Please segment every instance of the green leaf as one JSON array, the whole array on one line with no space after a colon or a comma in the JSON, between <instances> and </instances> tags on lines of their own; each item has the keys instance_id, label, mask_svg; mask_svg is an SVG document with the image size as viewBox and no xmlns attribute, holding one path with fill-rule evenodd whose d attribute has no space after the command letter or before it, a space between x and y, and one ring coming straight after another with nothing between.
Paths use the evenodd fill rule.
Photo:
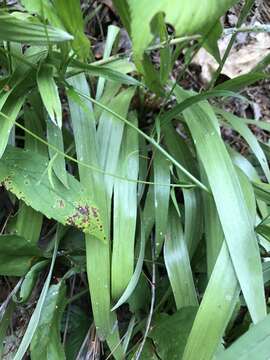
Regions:
<instances>
[{"instance_id":1,"label":"green leaf","mask_svg":"<svg viewBox=\"0 0 270 360\"><path fill-rule=\"evenodd\" d=\"M50 65L46 64L42 64L38 71L37 75L37 79L38 89L42 99L44 105L50 117L51 121L55 124L60 128L62 127L62 108L57 86L54 79L54 67Z\"/></svg>"},{"instance_id":2,"label":"green leaf","mask_svg":"<svg viewBox=\"0 0 270 360\"><path fill-rule=\"evenodd\" d=\"M201 194L198 189L184 189L183 188L185 221L184 228L184 233L185 241L187 245L190 257L191 259L201 238L203 217L200 210L202 205ZM167 148L176 160L186 169L197 178L198 176L198 170L196 167L194 159L190 149L182 138L175 130L172 124L168 123L161 128ZM188 179L179 168L176 168L178 177L180 181L187 181Z\"/></svg>"},{"instance_id":3,"label":"green leaf","mask_svg":"<svg viewBox=\"0 0 270 360\"><path fill-rule=\"evenodd\" d=\"M13 360L22 360L25 354L26 353L34 335L39 323L45 301L49 287L56 258L59 242L63 234L63 229L58 226L56 234L54 238L54 248L52 257L49 272L44 283L41 293L35 308L34 312L33 312L22 340L16 353Z\"/></svg>"},{"instance_id":4,"label":"green leaf","mask_svg":"<svg viewBox=\"0 0 270 360\"><path fill-rule=\"evenodd\" d=\"M110 233L109 229L108 208L106 192L103 173L94 172L90 169L79 165L79 173L81 182L86 188L89 193L93 192L103 218L104 230L108 240L106 244L96 240L93 236L89 235L85 236L86 250L87 271L92 307L96 329L98 334L101 339L106 339L110 348L114 353L115 358L119 360L123 358L123 351L122 346L119 346L120 340L115 313L111 313L111 294L110 290L111 286L110 277L110 255L111 245L109 239ZM68 96L72 125L75 141L77 155L78 159L90 165L100 168L97 137L96 132L96 126L92 104L83 97L78 101L73 97ZM70 85L73 86L75 91L88 97L89 95L89 88L85 76L81 74L74 77L69 80ZM85 109L89 110L86 113Z\"/></svg>"},{"instance_id":5,"label":"green leaf","mask_svg":"<svg viewBox=\"0 0 270 360\"><path fill-rule=\"evenodd\" d=\"M65 28L74 38L71 43L74 51L79 55L79 58L86 59L90 56L90 42L87 37L84 33L84 22L82 16L82 12L79 0L53 0L53 3L58 16L62 22Z\"/></svg>"},{"instance_id":6,"label":"green leaf","mask_svg":"<svg viewBox=\"0 0 270 360\"><path fill-rule=\"evenodd\" d=\"M227 246L225 242L224 242L212 273L190 333L182 360L201 360L212 359L222 339L224 332L229 321L239 296L240 290L236 276L231 261Z\"/></svg>"},{"instance_id":7,"label":"green leaf","mask_svg":"<svg viewBox=\"0 0 270 360\"><path fill-rule=\"evenodd\" d=\"M16 17L12 14L7 14L3 15L0 15L0 40L17 42L22 43L34 44L41 45L46 45L49 43L56 43L61 42L73 40L73 36L64 31L47 25L45 26L42 24L31 21L34 18L29 17L29 21L28 19L23 20Z\"/></svg>"},{"instance_id":8,"label":"green leaf","mask_svg":"<svg viewBox=\"0 0 270 360\"><path fill-rule=\"evenodd\" d=\"M236 131L244 138L250 147L257 159L261 166L268 181L269 183L270 181L270 171L268 163L265 155L257 139L245 123L244 123L237 117L230 113L220 110L219 113L233 128Z\"/></svg>"},{"instance_id":9,"label":"green leaf","mask_svg":"<svg viewBox=\"0 0 270 360\"><path fill-rule=\"evenodd\" d=\"M77 227L86 233L91 234L104 241L104 231L100 216L99 210L89 198L83 186L72 176L68 174L68 181L69 189L67 189L56 177L54 181L54 189L51 185L47 175L47 168L48 164L47 159L36 153L31 152L9 147L0 161L0 180L8 190L37 211L42 213L49 218L52 218L65 225L69 225Z\"/></svg>"},{"instance_id":10,"label":"green leaf","mask_svg":"<svg viewBox=\"0 0 270 360\"><path fill-rule=\"evenodd\" d=\"M143 52L153 40L153 35L151 31L151 22L156 14L163 13L165 14L165 21L174 27L176 36L180 36L201 33L207 33L230 6L237 2L237 0L226 0L218 1L214 0L201 2L200 4L195 0L190 1L185 0L180 3L176 0L172 1L166 1L150 2L147 0L128 0L131 17L131 35L133 43L135 61L138 66L143 57Z\"/></svg>"},{"instance_id":11,"label":"green leaf","mask_svg":"<svg viewBox=\"0 0 270 360\"><path fill-rule=\"evenodd\" d=\"M23 303L27 301L31 295L34 287L36 284L37 278L42 269L47 265L48 265L48 260L44 260L39 262L32 266L30 270L27 273L22 283L20 290L19 297L20 298L15 301L18 302Z\"/></svg>"},{"instance_id":12,"label":"green leaf","mask_svg":"<svg viewBox=\"0 0 270 360\"><path fill-rule=\"evenodd\" d=\"M142 271L143 264L145 251L145 231L143 222L141 220L140 246L140 249L137 263L133 274L128 285L127 286L124 292L120 298L114 306L113 305L112 311L116 310L118 308L127 301L132 294L136 287L139 281L140 275Z\"/></svg>"},{"instance_id":13,"label":"green leaf","mask_svg":"<svg viewBox=\"0 0 270 360\"><path fill-rule=\"evenodd\" d=\"M265 74L257 72L250 72L252 73L245 74L232 79L226 81L216 86L213 90L223 90L234 91L236 92L241 90L249 86L258 81L266 79L269 76Z\"/></svg>"},{"instance_id":14,"label":"green leaf","mask_svg":"<svg viewBox=\"0 0 270 360\"><path fill-rule=\"evenodd\" d=\"M245 360L253 359L260 360L265 360L269 358L270 338L269 325L270 327L270 315L269 315L257 324L251 326L249 330L228 348L225 352L221 353L218 359L221 360L234 360L232 359Z\"/></svg>"},{"instance_id":15,"label":"green leaf","mask_svg":"<svg viewBox=\"0 0 270 360\"><path fill-rule=\"evenodd\" d=\"M11 323L14 310L15 310L15 303L12 301L10 301L4 309L1 309L0 316L0 356L2 359L4 358L3 353L4 348L4 344L6 341L6 336L7 330Z\"/></svg>"},{"instance_id":16,"label":"green leaf","mask_svg":"<svg viewBox=\"0 0 270 360\"><path fill-rule=\"evenodd\" d=\"M0 235L0 246L1 250L0 257L0 274L8 276L21 276L25 275L34 262L42 255L42 251L34 244L20 236L14 235Z\"/></svg>"},{"instance_id":17,"label":"green leaf","mask_svg":"<svg viewBox=\"0 0 270 360\"><path fill-rule=\"evenodd\" d=\"M117 26L113 25L108 26L107 35L105 46L103 55L103 59L107 59L110 55L114 44L116 40L118 37L120 29ZM98 80L96 92L96 100L99 100L103 92L105 83L105 78L100 77Z\"/></svg>"},{"instance_id":18,"label":"green leaf","mask_svg":"<svg viewBox=\"0 0 270 360\"><path fill-rule=\"evenodd\" d=\"M65 351L67 360L72 360L76 359L76 357L81 347L89 329L89 324L91 323L91 319L88 313L76 305L72 305L69 310L69 324L70 324L65 345Z\"/></svg>"},{"instance_id":19,"label":"green leaf","mask_svg":"<svg viewBox=\"0 0 270 360\"><path fill-rule=\"evenodd\" d=\"M159 358L163 360L175 360L182 359L183 354L187 339L190 331L197 311L197 307L185 307L177 312L170 316L162 313L158 315L156 321L153 322L153 330L149 334L149 338L151 338L155 346L155 350Z\"/></svg>"},{"instance_id":20,"label":"green leaf","mask_svg":"<svg viewBox=\"0 0 270 360\"><path fill-rule=\"evenodd\" d=\"M127 0L113 0L114 7L116 8L117 12L120 16L124 26L125 26L126 30L130 33L130 17L129 8Z\"/></svg>"},{"instance_id":21,"label":"green leaf","mask_svg":"<svg viewBox=\"0 0 270 360\"><path fill-rule=\"evenodd\" d=\"M3 107L2 106L0 117L0 158L1 158L7 146L10 134L13 127L16 119L20 111L25 99L24 96L20 98L16 98L15 96L10 96Z\"/></svg>"},{"instance_id":22,"label":"green leaf","mask_svg":"<svg viewBox=\"0 0 270 360\"><path fill-rule=\"evenodd\" d=\"M98 145L100 150L99 155L99 159L102 169L105 173L115 174L116 172L124 128L124 123L114 116L106 111L103 111L100 117L97 133L97 137ZM134 94L135 88L129 88L122 91L110 101L108 105L112 111L114 111L121 116L127 117L126 116L128 112L131 100ZM105 175L104 179L108 198L110 202L113 188L114 180L113 176Z\"/></svg>"},{"instance_id":23,"label":"green leaf","mask_svg":"<svg viewBox=\"0 0 270 360\"><path fill-rule=\"evenodd\" d=\"M66 167L65 157L55 151L50 147L49 149L50 159L51 164L52 162L52 167L55 174L60 181L68 188L68 181ZM48 143L52 145L56 148L63 153L64 151L64 143L62 130L57 126L50 121L47 121L47 137Z\"/></svg>"},{"instance_id":24,"label":"green leaf","mask_svg":"<svg viewBox=\"0 0 270 360\"><path fill-rule=\"evenodd\" d=\"M115 299L119 298L127 286L133 274L134 262L134 251L135 235L137 216L137 185L136 181L138 177L139 163L138 136L137 132L130 128L125 128L119 156L118 167L116 173L122 177L127 177L134 180L134 183L119 179L114 179L114 198L113 205L114 209L113 224L113 238L112 261L111 269L112 275L112 297ZM131 114L129 119L137 126L137 119L135 114Z\"/></svg>"},{"instance_id":25,"label":"green leaf","mask_svg":"<svg viewBox=\"0 0 270 360\"><path fill-rule=\"evenodd\" d=\"M61 343L60 328L60 323L66 304L66 300L65 296L66 292L66 287L64 281L60 280L58 284L50 286L46 295L41 316L30 346L31 359L35 360L42 359L52 359L63 360L65 359L65 355L63 347Z\"/></svg>"},{"instance_id":26,"label":"green leaf","mask_svg":"<svg viewBox=\"0 0 270 360\"><path fill-rule=\"evenodd\" d=\"M164 254L164 260L172 288L176 304L178 310L184 307L193 306L198 306L198 302L195 288L191 269L187 247L185 241L181 224L181 220L173 206L171 206L168 218L168 228L165 239Z\"/></svg>"},{"instance_id":27,"label":"green leaf","mask_svg":"<svg viewBox=\"0 0 270 360\"><path fill-rule=\"evenodd\" d=\"M111 80L118 82L122 84L138 86L142 85L139 81L111 67L104 65L105 66L88 64L79 61L77 60L72 60L70 63L70 69L77 70L88 73L93 76L95 76L102 77L106 79ZM116 63L118 68L121 64L120 62L120 64Z\"/></svg>"},{"instance_id":28,"label":"green leaf","mask_svg":"<svg viewBox=\"0 0 270 360\"><path fill-rule=\"evenodd\" d=\"M217 130L217 120L211 107L206 101L197 105L193 105L188 109L183 112L186 121L190 131L199 157L202 163L208 179L213 195L227 244L235 271L252 318L255 323L259 321L265 316L266 312L262 272L259 250L256 237L254 232L252 220L249 213L237 174L224 144ZM191 95L177 86L175 93L177 97L178 101L182 101Z\"/></svg>"},{"instance_id":29,"label":"green leaf","mask_svg":"<svg viewBox=\"0 0 270 360\"><path fill-rule=\"evenodd\" d=\"M167 227L168 214L170 191L170 162L164 157L160 153L156 153L154 157L154 191L155 199L154 197L155 211L155 226L156 256L158 257L160 253L162 248Z\"/></svg>"}]
</instances>

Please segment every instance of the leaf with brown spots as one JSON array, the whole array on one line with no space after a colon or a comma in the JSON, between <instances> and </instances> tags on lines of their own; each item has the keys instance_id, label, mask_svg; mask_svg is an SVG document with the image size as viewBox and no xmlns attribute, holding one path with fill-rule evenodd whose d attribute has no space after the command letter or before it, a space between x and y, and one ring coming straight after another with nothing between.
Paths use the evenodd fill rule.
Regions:
<instances>
[{"instance_id":1,"label":"leaf with brown spots","mask_svg":"<svg viewBox=\"0 0 270 360\"><path fill-rule=\"evenodd\" d=\"M47 175L48 160L43 156L33 152L11 147L8 147L0 161L0 182L12 193L17 197L36 210L44 214L47 218L51 218L65 225L75 226L87 234L91 234L104 241L104 230L99 210L97 206L92 202L81 183L68 173L68 189L59 181L57 177L53 178L53 187Z\"/></svg>"}]
</instances>

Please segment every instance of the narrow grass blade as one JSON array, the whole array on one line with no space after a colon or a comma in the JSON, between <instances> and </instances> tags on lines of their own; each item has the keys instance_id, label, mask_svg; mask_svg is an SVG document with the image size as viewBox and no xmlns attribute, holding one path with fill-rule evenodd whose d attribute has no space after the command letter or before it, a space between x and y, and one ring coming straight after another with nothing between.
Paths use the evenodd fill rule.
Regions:
<instances>
[{"instance_id":1,"label":"narrow grass blade","mask_svg":"<svg viewBox=\"0 0 270 360\"><path fill-rule=\"evenodd\" d=\"M43 24L36 23L28 20L27 19L23 20L17 18L11 14L7 14L3 15L0 15L0 40L5 41L11 41L15 42L32 44L43 45L47 45L48 41L54 43L73 40L73 37L65 31L46 25L46 31Z\"/></svg>"},{"instance_id":2,"label":"narrow grass blade","mask_svg":"<svg viewBox=\"0 0 270 360\"><path fill-rule=\"evenodd\" d=\"M99 157L102 170L106 173L115 173L116 171L124 127L124 123L114 116L105 111L101 115L97 132L97 140L100 151L99 153ZM130 102L134 94L134 88L129 88L119 93L114 99L112 99L109 105L111 109L122 116L126 117L129 108ZM108 199L110 199L112 194L114 179L110 176L105 175L104 179L106 187Z\"/></svg>"},{"instance_id":3,"label":"narrow grass blade","mask_svg":"<svg viewBox=\"0 0 270 360\"><path fill-rule=\"evenodd\" d=\"M244 123L237 117L230 113L220 110L219 113L234 129L236 131L243 137L250 147L257 159L261 166L268 181L269 183L270 181L270 171L268 163L265 155L257 139L245 123Z\"/></svg>"},{"instance_id":4,"label":"narrow grass blade","mask_svg":"<svg viewBox=\"0 0 270 360\"><path fill-rule=\"evenodd\" d=\"M107 32L107 36L105 46L103 55L103 59L107 59L110 56L114 43L115 42L120 30L120 28L114 25L110 25L108 28ZM100 77L98 80L96 92L96 100L99 100L103 92L105 83L105 78Z\"/></svg>"},{"instance_id":5,"label":"narrow grass blade","mask_svg":"<svg viewBox=\"0 0 270 360\"><path fill-rule=\"evenodd\" d=\"M201 160L207 176L217 208L225 237L232 260L237 276L253 321L255 323L259 321L265 316L266 311L261 262L257 241L245 201L242 189L238 178L225 146L216 129L217 120L213 111L208 103L204 102L199 105L194 105L184 111L184 116L189 128L199 156ZM178 87L175 93L177 97L178 101L184 101L190 94Z\"/></svg>"},{"instance_id":6,"label":"narrow grass blade","mask_svg":"<svg viewBox=\"0 0 270 360\"><path fill-rule=\"evenodd\" d=\"M70 64L70 69L77 70L88 73L90 74L88 75L102 77L109 80L116 81L122 84L137 86L142 86L142 84L137 80L132 77L122 73L122 72L115 70L115 69L105 65L103 66L88 64L81 62L77 60L72 60Z\"/></svg>"},{"instance_id":7,"label":"narrow grass blade","mask_svg":"<svg viewBox=\"0 0 270 360\"><path fill-rule=\"evenodd\" d=\"M218 347L235 306L240 292L240 288L230 258L226 243L224 242L206 289L187 342L183 357L183 360L205 360L212 359Z\"/></svg>"},{"instance_id":8,"label":"narrow grass blade","mask_svg":"<svg viewBox=\"0 0 270 360\"><path fill-rule=\"evenodd\" d=\"M49 149L50 159L52 163L52 167L55 174L60 181L68 188L68 181L67 176L66 165L64 156L63 156L55 151L50 147ZM62 152L64 152L64 144L62 130L57 126L50 121L47 121L47 141Z\"/></svg>"},{"instance_id":9,"label":"narrow grass blade","mask_svg":"<svg viewBox=\"0 0 270 360\"><path fill-rule=\"evenodd\" d=\"M2 113L6 115L5 118L1 113L0 116L0 158L1 158L5 150L9 140L9 136L12 129L14 125L16 119L20 111L25 99L24 97L18 98L12 96L11 98L10 96L1 110Z\"/></svg>"},{"instance_id":10,"label":"narrow grass blade","mask_svg":"<svg viewBox=\"0 0 270 360\"><path fill-rule=\"evenodd\" d=\"M155 197L154 201L155 205L155 226L156 256L158 257L161 251L163 244L167 227L168 214L170 191L170 162L159 153L154 154L154 163L153 161L154 169L154 193Z\"/></svg>"},{"instance_id":11,"label":"narrow grass blade","mask_svg":"<svg viewBox=\"0 0 270 360\"><path fill-rule=\"evenodd\" d=\"M35 309L32 315L24 335L19 347L13 359L14 360L22 360L31 342L37 328L43 309L46 297L49 287L56 258L57 254L58 245L61 238L62 232L64 230L58 228L54 241L54 249L50 267L49 272L46 279L44 284L38 301Z\"/></svg>"},{"instance_id":12,"label":"narrow grass blade","mask_svg":"<svg viewBox=\"0 0 270 360\"><path fill-rule=\"evenodd\" d=\"M137 215L137 182L131 183L118 179L114 179L114 199L113 204L114 208L113 227L113 239L112 262L112 297L115 299L119 298L127 286L133 274L134 260L134 251L135 235ZM127 176L132 179L136 180L138 178L139 162L138 135L132 128L125 128L119 157L117 174L123 177ZM136 114L130 115L130 121L137 125Z\"/></svg>"},{"instance_id":13,"label":"narrow grass blade","mask_svg":"<svg viewBox=\"0 0 270 360\"><path fill-rule=\"evenodd\" d=\"M52 122L56 124L60 129L62 125L62 108L60 99L57 86L55 82L53 74L54 70L52 66L46 64L42 64L37 74L37 79L38 89L42 99L44 105L49 115Z\"/></svg>"},{"instance_id":14,"label":"narrow grass blade","mask_svg":"<svg viewBox=\"0 0 270 360\"><path fill-rule=\"evenodd\" d=\"M202 206L201 201L201 195L198 189L193 189L187 190L183 189L185 212L185 218L184 235L191 259L195 251L200 240L202 231L202 223L203 219L202 214L199 210ZM195 165L194 159L187 145L171 124L168 124L161 129L164 136L165 143L168 149L175 159L191 173L197 177L199 175ZM178 178L182 181L186 181L187 177L177 167Z\"/></svg>"},{"instance_id":15,"label":"narrow grass blade","mask_svg":"<svg viewBox=\"0 0 270 360\"><path fill-rule=\"evenodd\" d=\"M190 306L198 306L198 302L194 283L190 263L187 247L184 237L182 228L181 221L174 207L171 205L168 218L168 229L166 233L164 249L164 259L170 282L172 287L177 309Z\"/></svg>"},{"instance_id":16,"label":"narrow grass blade","mask_svg":"<svg viewBox=\"0 0 270 360\"><path fill-rule=\"evenodd\" d=\"M137 263L133 274L128 285L120 298L114 306L113 305L112 311L116 310L118 308L128 300L128 299L132 294L138 283L141 273L144 259L145 249L145 231L143 222L141 221L140 243L140 249Z\"/></svg>"}]
</instances>

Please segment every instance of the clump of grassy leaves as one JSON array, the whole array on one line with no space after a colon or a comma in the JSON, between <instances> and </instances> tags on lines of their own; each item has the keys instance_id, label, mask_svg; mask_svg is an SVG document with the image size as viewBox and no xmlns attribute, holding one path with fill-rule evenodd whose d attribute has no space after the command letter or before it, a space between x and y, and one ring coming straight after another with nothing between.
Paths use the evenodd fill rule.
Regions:
<instances>
[{"instance_id":1,"label":"clump of grassy leaves","mask_svg":"<svg viewBox=\"0 0 270 360\"><path fill-rule=\"evenodd\" d=\"M191 360L268 358L270 350L269 318L267 314L269 281L269 215L270 191L269 146L256 138L248 126L254 125L268 132L270 127L266 122L240 118L210 104L209 98L239 97L241 101L248 101L239 93L253 83L266 77L267 58L261 60L259 70L216 85L236 36L255 2L250 0L244 3L238 22L224 56L220 56L216 42L222 34L220 18L237 0L186 1L114 0L114 6L132 41L132 51L121 55L116 53L120 31L116 25L108 26L103 58L100 62L94 62L90 41L84 32L85 21L79 0L22 0L9 7L5 5L0 12L0 169L1 197L0 274L3 278L3 294L7 283L12 288L2 301L0 312L0 355L19 360L28 352L31 359L178 359ZM202 45L214 56L220 65L207 89L199 94L182 88L179 83L193 56ZM222 140L220 126L230 127L248 143L251 155L245 158ZM186 65L175 80L171 74L178 54L184 54ZM150 92L163 105L155 112L147 113L147 97ZM21 337L20 343L11 348L13 332ZM159 64L152 64L152 51L159 52ZM175 32L169 35L167 29L168 22Z\"/></svg>"}]
</instances>

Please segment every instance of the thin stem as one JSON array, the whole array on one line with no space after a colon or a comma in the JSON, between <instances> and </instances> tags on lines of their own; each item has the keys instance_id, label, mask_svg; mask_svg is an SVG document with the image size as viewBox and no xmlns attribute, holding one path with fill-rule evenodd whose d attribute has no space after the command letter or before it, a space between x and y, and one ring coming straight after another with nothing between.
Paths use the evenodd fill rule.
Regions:
<instances>
[{"instance_id":1,"label":"thin stem","mask_svg":"<svg viewBox=\"0 0 270 360\"><path fill-rule=\"evenodd\" d=\"M153 185L168 186L178 188L193 188L196 186L193 184L184 184L186 183L173 184L167 185L169 184L158 184L154 182L140 180L136 180L124 177L114 174L106 172L99 168L94 167L96 166L89 165L81 161L80 161L73 157L58 149L58 148L51 144L46 141L34 133L26 128L22 125L16 121L15 120L15 125L20 128L26 132L34 138L50 148L59 154L59 155L63 156L67 159L81 166L83 166L92 170L100 173L104 175L110 176L121 180L140 184ZM0 111L0 115L8 119L10 118L5 114Z\"/></svg>"}]
</instances>

